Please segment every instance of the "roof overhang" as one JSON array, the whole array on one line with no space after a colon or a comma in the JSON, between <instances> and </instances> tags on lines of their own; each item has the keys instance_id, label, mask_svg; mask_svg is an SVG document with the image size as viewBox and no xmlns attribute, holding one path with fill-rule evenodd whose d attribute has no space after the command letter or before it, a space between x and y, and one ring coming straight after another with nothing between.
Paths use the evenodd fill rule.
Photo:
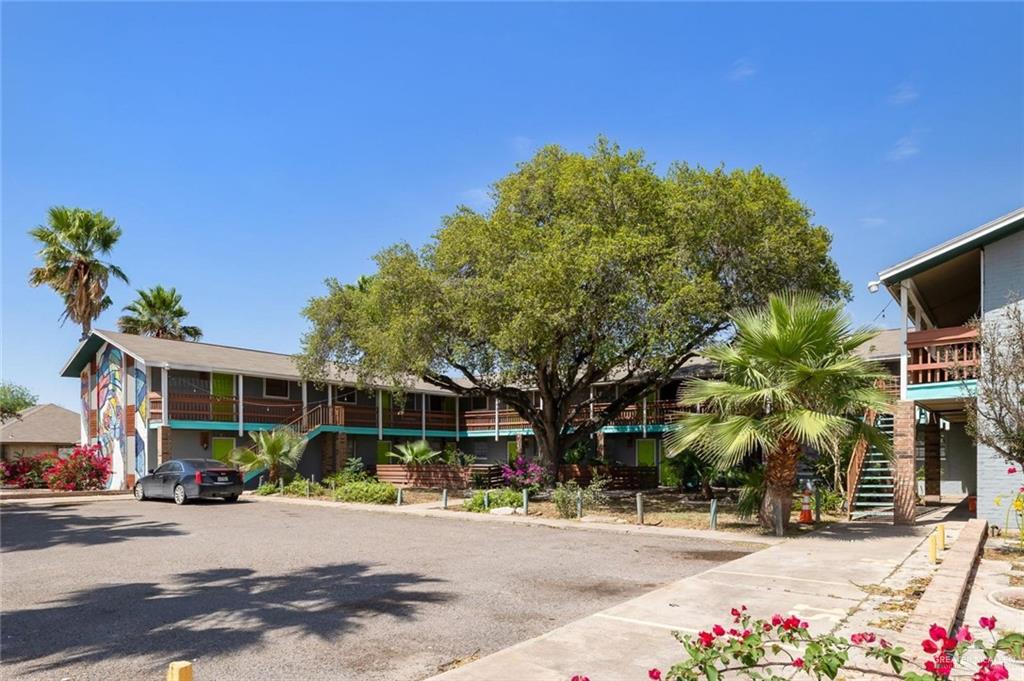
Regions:
<instances>
[{"instance_id":1,"label":"roof overhang","mask_svg":"<svg viewBox=\"0 0 1024 681\"><path fill-rule=\"evenodd\" d=\"M890 286L918 273L948 261L964 253L1005 237L1024 228L1024 207L1020 207L1012 212L1000 217L884 270L879 273L879 281Z\"/></svg>"},{"instance_id":2,"label":"roof overhang","mask_svg":"<svg viewBox=\"0 0 1024 681\"><path fill-rule=\"evenodd\" d=\"M65 377L79 377L83 369L89 364L106 340L94 331L89 336L81 341L67 361L61 370L60 376Z\"/></svg>"}]
</instances>

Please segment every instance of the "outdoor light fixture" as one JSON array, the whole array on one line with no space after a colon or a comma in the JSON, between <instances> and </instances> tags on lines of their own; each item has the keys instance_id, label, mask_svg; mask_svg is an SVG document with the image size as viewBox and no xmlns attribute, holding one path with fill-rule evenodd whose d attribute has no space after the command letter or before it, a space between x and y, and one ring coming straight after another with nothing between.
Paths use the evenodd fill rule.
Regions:
<instances>
[{"instance_id":1,"label":"outdoor light fixture","mask_svg":"<svg viewBox=\"0 0 1024 681\"><path fill-rule=\"evenodd\" d=\"M868 282L868 289L870 293L877 293L880 287L881 281L877 280Z\"/></svg>"}]
</instances>

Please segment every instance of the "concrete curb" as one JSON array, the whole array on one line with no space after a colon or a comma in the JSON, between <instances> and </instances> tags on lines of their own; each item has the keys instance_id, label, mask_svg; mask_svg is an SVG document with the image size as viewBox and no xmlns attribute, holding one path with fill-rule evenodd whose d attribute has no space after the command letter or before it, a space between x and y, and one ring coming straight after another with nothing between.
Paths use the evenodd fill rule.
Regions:
<instances>
[{"instance_id":1,"label":"concrete curb","mask_svg":"<svg viewBox=\"0 0 1024 681\"><path fill-rule=\"evenodd\" d=\"M351 510L402 514L424 517L471 522L488 522L545 527L553 529L584 531L607 532L625 535L629 534L668 537L695 538L745 544L755 544L767 546L780 544L787 539L708 530L697 530L602 523L581 523L577 521L517 516L500 516L482 513L461 513L439 509L436 503L417 504L405 506L358 504L315 499L246 495L246 499L257 499L261 502L307 504Z\"/></svg>"},{"instance_id":2,"label":"concrete curb","mask_svg":"<svg viewBox=\"0 0 1024 681\"><path fill-rule=\"evenodd\" d=\"M973 573L987 536L987 521L973 518L961 529L955 542L943 556L943 560L902 630L901 639L908 651L920 651L920 638L926 635L929 627L935 623L950 631L955 625L962 607L966 601Z\"/></svg>"}]
</instances>

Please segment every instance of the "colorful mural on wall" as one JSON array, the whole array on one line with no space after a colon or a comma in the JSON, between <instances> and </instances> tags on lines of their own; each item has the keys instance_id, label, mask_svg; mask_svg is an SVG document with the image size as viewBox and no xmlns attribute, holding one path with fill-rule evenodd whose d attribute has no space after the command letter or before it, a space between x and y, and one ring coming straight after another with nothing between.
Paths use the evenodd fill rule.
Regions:
<instances>
[{"instance_id":1,"label":"colorful mural on wall","mask_svg":"<svg viewBox=\"0 0 1024 681\"><path fill-rule=\"evenodd\" d=\"M145 368L137 366L134 368L135 406L135 434L134 438L135 444L135 473L138 479L146 475L148 470L146 449L148 432L148 415L147 380Z\"/></svg>"},{"instance_id":2,"label":"colorful mural on wall","mask_svg":"<svg viewBox=\"0 0 1024 681\"><path fill-rule=\"evenodd\" d=\"M80 379L81 417L81 442L88 444L90 441L89 422L90 414L90 377L88 368L82 371Z\"/></svg>"},{"instance_id":3,"label":"colorful mural on wall","mask_svg":"<svg viewBox=\"0 0 1024 681\"><path fill-rule=\"evenodd\" d=\"M98 440L102 454L112 459L111 475L107 484L107 489L120 489L125 484L125 461L124 457L126 436L124 426L124 415L125 401L123 375L123 355L120 349L108 345L102 353L97 378Z\"/></svg>"}]
</instances>

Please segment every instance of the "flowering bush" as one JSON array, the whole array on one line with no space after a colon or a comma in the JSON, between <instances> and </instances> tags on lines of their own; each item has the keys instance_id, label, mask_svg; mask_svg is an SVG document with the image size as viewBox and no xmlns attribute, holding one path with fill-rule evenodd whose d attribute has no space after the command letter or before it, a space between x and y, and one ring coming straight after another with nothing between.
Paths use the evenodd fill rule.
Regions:
<instances>
[{"instance_id":1,"label":"flowering bush","mask_svg":"<svg viewBox=\"0 0 1024 681\"><path fill-rule=\"evenodd\" d=\"M795 616L774 615L768 620L751 618L745 606L732 609L733 627L717 625L696 635L673 633L689 654L687 659L674 665L664 675L659 668L650 669L647 676L654 681L697 681L702 679L717 680L724 672L735 673L757 681L790 678L798 675L834 679L849 662L851 651L856 650L866 657L885 664L906 681L942 681L951 677L968 649L980 650L984 656L975 670L963 672L975 681L1002 681L1010 677L1006 667L995 662L996 652L1003 650L1019 655L1024 647L1024 634L1012 633L997 639L994 633L996 618L981 618L978 625L989 632L990 644L975 639L968 626L964 626L954 633L934 624L921 644L922 651L932 656L924 665L921 672L905 671L904 649L893 645L871 632L858 633L846 638L828 634L815 636L809 633L807 623Z\"/></svg>"},{"instance_id":2,"label":"flowering bush","mask_svg":"<svg viewBox=\"0 0 1024 681\"><path fill-rule=\"evenodd\" d=\"M513 465L502 465L502 477L505 483L510 487L517 490L528 489L532 492L540 489L546 479L546 473L543 467L532 461L527 461L524 457L520 456L515 459Z\"/></svg>"},{"instance_id":3,"label":"flowering bush","mask_svg":"<svg viewBox=\"0 0 1024 681\"><path fill-rule=\"evenodd\" d=\"M71 454L65 457L57 458L51 467L44 472L43 476L47 486L52 490L94 490L103 489L111 474L112 460L101 453L98 445L84 446L75 446Z\"/></svg>"},{"instance_id":4,"label":"flowering bush","mask_svg":"<svg viewBox=\"0 0 1024 681\"><path fill-rule=\"evenodd\" d=\"M23 456L11 461L0 462L0 476L4 485L11 485L20 488L46 488L46 483L44 477L45 472L55 463L58 457L56 453L44 453L32 456Z\"/></svg>"}]
</instances>

